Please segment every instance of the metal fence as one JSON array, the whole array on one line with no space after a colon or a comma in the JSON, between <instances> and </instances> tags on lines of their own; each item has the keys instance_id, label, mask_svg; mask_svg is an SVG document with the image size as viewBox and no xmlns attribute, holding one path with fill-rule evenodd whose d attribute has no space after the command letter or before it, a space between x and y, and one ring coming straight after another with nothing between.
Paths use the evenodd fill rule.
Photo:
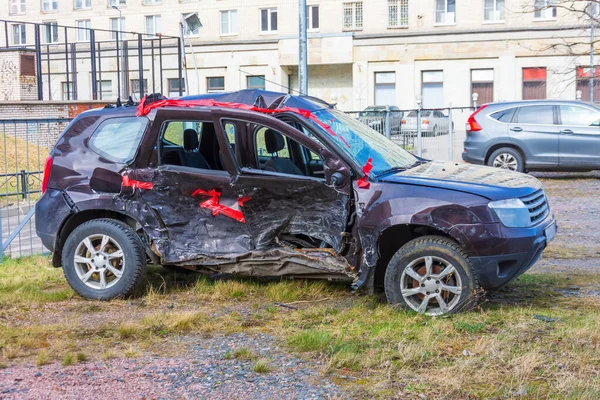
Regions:
<instances>
[{"instance_id":1,"label":"metal fence","mask_svg":"<svg viewBox=\"0 0 600 400\"><path fill-rule=\"evenodd\" d=\"M416 155L429 159L460 161L464 141L466 137L465 125L468 118L474 110L470 107L450 107L441 109L415 109L399 110L381 109L346 112L366 125L386 136L402 147Z\"/></svg>"},{"instance_id":2,"label":"metal fence","mask_svg":"<svg viewBox=\"0 0 600 400\"><path fill-rule=\"evenodd\" d=\"M71 120L67 119L45 119L43 120L0 120L0 178L0 259L4 256L18 257L33 254L42 253L44 249L35 233L34 218L34 211L35 203L40 195L43 171L46 159L57 138Z\"/></svg>"},{"instance_id":3,"label":"metal fence","mask_svg":"<svg viewBox=\"0 0 600 400\"><path fill-rule=\"evenodd\" d=\"M115 100L118 96L125 100L131 95L135 99L140 99L144 94L160 92L172 96L181 96L185 90L181 41L179 37L112 30L65 26L54 23L37 23L4 20L0 19L0 58L3 51L12 50L22 50L30 53L36 57L21 59L21 71L27 70L31 71L31 76L20 76L21 83L30 94L31 99L44 100ZM8 60L1 65L6 69L10 68L12 61ZM13 100L4 93L3 100Z\"/></svg>"}]
</instances>

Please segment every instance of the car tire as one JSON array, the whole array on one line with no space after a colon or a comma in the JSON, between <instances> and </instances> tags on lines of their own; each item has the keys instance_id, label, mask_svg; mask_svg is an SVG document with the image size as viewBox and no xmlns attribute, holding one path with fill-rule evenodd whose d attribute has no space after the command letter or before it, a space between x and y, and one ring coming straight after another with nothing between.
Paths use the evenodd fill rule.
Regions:
<instances>
[{"instance_id":1,"label":"car tire","mask_svg":"<svg viewBox=\"0 0 600 400\"><path fill-rule=\"evenodd\" d=\"M144 276L146 264L146 257L139 239L131 227L120 221L112 219L95 219L82 224L72 231L65 243L62 254L62 265L66 279L75 292L86 299L97 300L109 300L130 295L135 291Z\"/></svg>"},{"instance_id":2,"label":"car tire","mask_svg":"<svg viewBox=\"0 0 600 400\"><path fill-rule=\"evenodd\" d=\"M480 287L469 258L459 244L449 238L438 236L425 236L413 240L401 247L391 259L386 270L384 283L386 296L390 304L400 306L405 309L432 316L450 314L471 309L477 302L477 295L480 291Z\"/></svg>"},{"instance_id":3,"label":"car tire","mask_svg":"<svg viewBox=\"0 0 600 400\"><path fill-rule=\"evenodd\" d=\"M506 169L518 172L525 172L525 161L523 157L519 151L513 148L508 147L504 147L497 150L492 153L488 159L487 165L493 167L497 168Z\"/></svg>"}]
</instances>

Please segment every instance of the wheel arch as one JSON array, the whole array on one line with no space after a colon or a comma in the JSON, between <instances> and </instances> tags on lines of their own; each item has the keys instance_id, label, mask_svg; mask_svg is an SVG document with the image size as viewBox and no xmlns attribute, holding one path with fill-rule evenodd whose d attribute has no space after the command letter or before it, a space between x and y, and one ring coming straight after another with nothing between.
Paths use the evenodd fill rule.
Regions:
<instances>
[{"instance_id":1,"label":"wheel arch","mask_svg":"<svg viewBox=\"0 0 600 400\"><path fill-rule=\"evenodd\" d=\"M137 221L133 217L117 211L104 209L90 209L79 211L64 220L58 232L52 262L54 267L61 267L62 250L67 239L71 232L79 226L84 223L91 220L107 218L121 221L129 225L132 229L136 230Z\"/></svg>"}]
</instances>

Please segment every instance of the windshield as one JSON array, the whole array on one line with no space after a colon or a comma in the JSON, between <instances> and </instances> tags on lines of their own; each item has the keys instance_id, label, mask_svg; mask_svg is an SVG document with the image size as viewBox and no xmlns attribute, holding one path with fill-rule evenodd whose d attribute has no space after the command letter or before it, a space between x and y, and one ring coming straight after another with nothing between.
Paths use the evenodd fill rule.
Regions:
<instances>
[{"instance_id":1,"label":"windshield","mask_svg":"<svg viewBox=\"0 0 600 400\"><path fill-rule=\"evenodd\" d=\"M334 142L360 166L365 166L371 157L373 166L372 173L375 176L391 169L400 168L410 168L417 162L417 158L383 135L338 110L325 109L323 110L315 111L314 115L323 123L330 126L331 129L336 136L331 135Z\"/></svg>"}]
</instances>

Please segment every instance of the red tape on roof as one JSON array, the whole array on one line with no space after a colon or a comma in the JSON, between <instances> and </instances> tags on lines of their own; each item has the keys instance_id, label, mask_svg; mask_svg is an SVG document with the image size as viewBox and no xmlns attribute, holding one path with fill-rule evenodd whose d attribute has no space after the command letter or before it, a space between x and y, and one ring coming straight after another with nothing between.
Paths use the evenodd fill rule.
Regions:
<instances>
[{"instance_id":1,"label":"red tape on roof","mask_svg":"<svg viewBox=\"0 0 600 400\"><path fill-rule=\"evenodd\" d=\"M186 100L180 99L168 99L160 100L146 105L146 97L143 97L140 102L136 114L138 116L144 116L154 109L168 106L177 107L194 107L198 106L209 107L219 107L239 109L272 115L282 113L291 112L302 116L313 121L334 137L338 136L331 128L331 126L321 121L313 114L307 110L291 107L283 107L275 109L261 108L240 103L228 102L220 102L213 99L190 99ZM350 149L349 143L344 138L340 136L340 140Z\"/></svg>"}]
</instances>

